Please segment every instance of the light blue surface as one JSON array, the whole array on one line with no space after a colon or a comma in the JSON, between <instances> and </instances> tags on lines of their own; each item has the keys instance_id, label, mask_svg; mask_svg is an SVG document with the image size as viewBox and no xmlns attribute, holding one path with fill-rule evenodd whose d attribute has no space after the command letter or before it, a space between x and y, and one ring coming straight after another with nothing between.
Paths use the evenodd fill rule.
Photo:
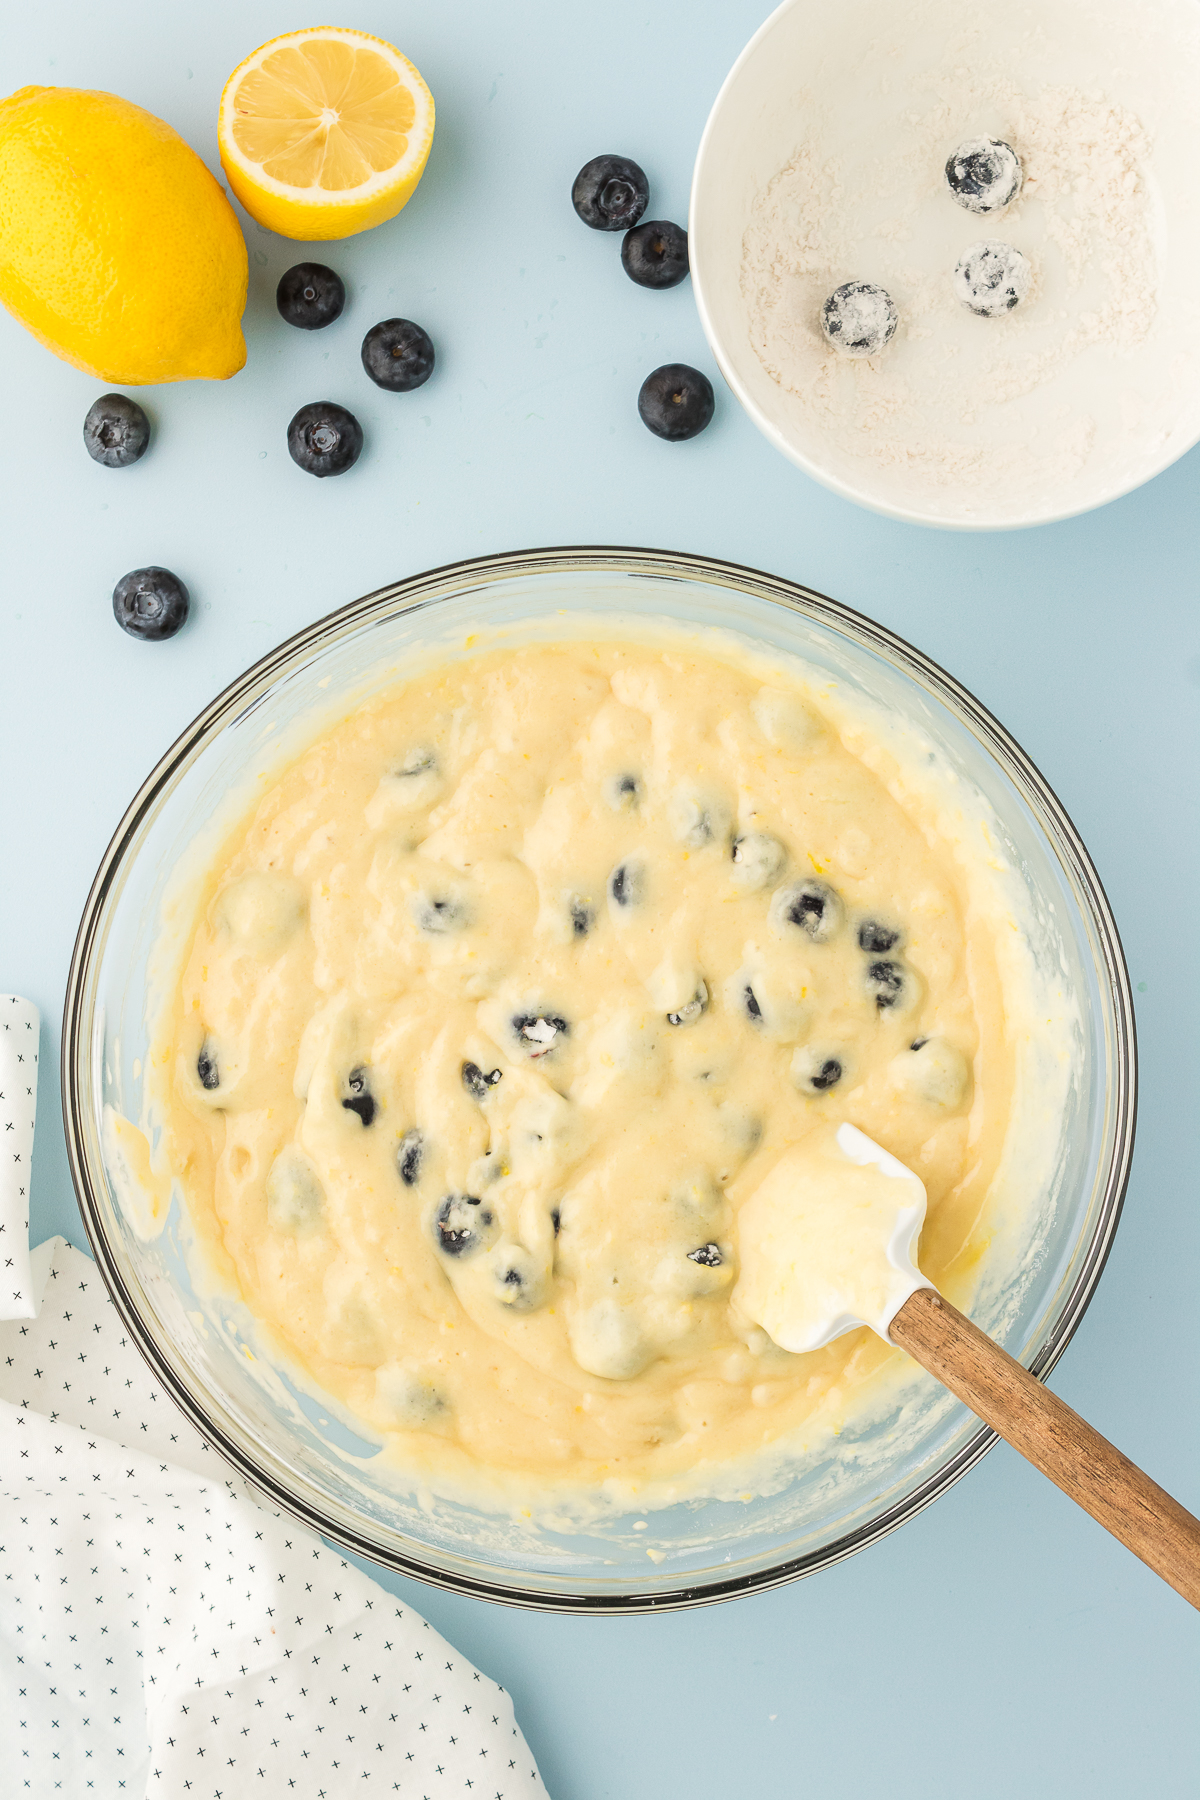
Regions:
<instances>
[{"instance_id":1,"label":"light blue surface","mask_svg":"<svg viewBox=\"0 0 1200 1800\"><path fill-rule=\"evenodd\" d=\"M33 997L46 1019L33 1195L35 1231L82 1240L58 1118L58 1016L75 927L93 871L122 809L156 758L218 688L298 625L391 579L466 555L542 543L621 542L707 552L797 578L873 615L935 656L1001 717L1053 782L1089 845L1116 909L1138 995L1143 1087L1139 1143L1125 1216L1099 1294L1053 1380L1058 1391L1193 1508L1200 1507L1195 1316L1200 1240L1195 1157L1184 1153L1197 1090L1197 749L1199 452L1103 513L1022 535L945 536L863 514L810 483L768 448L722 390L687 287L651 295L623 277L616 237L587 232L569 209L569 183L581 162L605 149L637 156L652 179L652 215L685 219L691 159L718 83L763 14L762 0L552 5L549 0L443 0L440 5L367 7L346 20L399 42L427 76L440 110L430 169L409 208L387 228L313 253L341 271L350 294L343 320L318 335L290 331L273 308L277 276L305 252L250 226L249 366L232 383L148 390L156 439L141 466L117 473L91 465L81 443L82 416L102 386L55 360L0 313L4 393L0 695L0 986ZM560 1620L508 1612L389 1579L468 1654L509 1687L553 1800L719 1800L763 1794L1191 1799L1200 1779L1196 1615L1004 1447L933 1508L875 1549L802 1585L697 1613L633 1621ZM109 2L14 8L0 43L0 93L30 82L111 88L177 126L214 168L216 99L234 63L270 35L311 21L278 4ZM661 445L639 426L633 405L643 375L663 360L691 360L715 375L716 422L692 445ZM123 571L155 561L176 569L193 591L195 618L173 643L143 647L117 631L108 596ZM361 417L368 446L353 473L318 485L290 464L283 433L296 406L319 397L343 401ZM357 361L362 333L395 312L419 319L437 342L438 372L416 395L388 396L370 386Z\"/></svg>"}]
</instances>

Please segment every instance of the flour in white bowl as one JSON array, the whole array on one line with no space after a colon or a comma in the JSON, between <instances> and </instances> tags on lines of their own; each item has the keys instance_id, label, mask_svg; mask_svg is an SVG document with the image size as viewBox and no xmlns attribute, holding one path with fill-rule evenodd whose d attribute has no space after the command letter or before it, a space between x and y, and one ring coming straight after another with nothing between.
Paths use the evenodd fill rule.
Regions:
<instances>
[{"instance_id":1,"label":"flour in white bowl","mask_svg":"<svg viewBox=\"0 0 1200 1800\"><path fill-rule=\"evenodd\" d=\"M1139 118L1107 94L1060 85L1024 86L1009 73L984 66L976 44L961 43L922 73L865 71L855 123L848 125L844 107L811 91L796 92L796 151L756 198L744 236L741 281L753 347L767 371L847 470L867 456L919 493L952 492L965 520L1016 485L1031 492L1075 475L1087 460L1098 431L1120 429L1111 404L1097 412L1098 389L1114 385L1103 365L1127 360L1155 325L1160 281L1158 208L1147 171L1151 146ZM1015 202L988 218L987 236L1014 245L1032 264L1032 285L1018 307L998 319L973 316L954 296L954 265L979 234L979 221L954 203L944 176L945 159L966 139L988 135L1010 143L1022 161L1024 180ZM853 362L832 349L820 330L821 304L837 286L852 279L881 284L900 308L900 329L882 354Z\"/></svg>"}]
</instances>

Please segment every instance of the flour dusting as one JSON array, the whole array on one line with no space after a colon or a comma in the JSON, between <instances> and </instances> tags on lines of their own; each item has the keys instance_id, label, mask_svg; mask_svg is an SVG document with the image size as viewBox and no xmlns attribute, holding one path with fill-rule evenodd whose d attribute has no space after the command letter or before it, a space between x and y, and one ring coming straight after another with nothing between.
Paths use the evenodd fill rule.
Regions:
<instances>
[{"instance_id":1,"label":"flour dusting","mask_svg":"<svg viewBox=\"0 0 1200 1800\"><path fill-rule=\"evenodd\" d=\"M1057 84L1027 89L960 45L897 97L883 73L879 107L864 93L862 116L874 120L870 131L847 137L844 113L813 91L796 91L796 150L756 199L743 240L741 284L753 347L768 372L845 465L868 458L920 488L954 495L964 518L1017 485L1024 491L1076 474L1090 456L1099 424L1090 397L1096 360L1121 361L1141 344L1155 323L1160 282L1157 207L1146 173L1151 146L1139 118L1110 96ZM985 134L1014 146L1025 175L1017 199L988 218L987 237L1012 245L1032 265L1031 283L1019 306L998 319L972 316L955 297L954 266L979 235L979 224L954 203L944 173L947 158L963 140ZM880 283L896 301L901 321L894 340L881 354L851 362L830 347L820 328L822 304L835 288L850 280Z\"/></svg>"}]
</instances>

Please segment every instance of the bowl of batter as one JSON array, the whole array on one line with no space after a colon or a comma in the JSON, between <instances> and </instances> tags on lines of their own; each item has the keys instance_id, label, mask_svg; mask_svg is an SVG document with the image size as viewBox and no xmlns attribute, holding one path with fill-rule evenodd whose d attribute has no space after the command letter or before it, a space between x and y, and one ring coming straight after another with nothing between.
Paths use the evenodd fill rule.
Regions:
<instances>
[{"instance_id":1,"label":"bowl of batter","mask_svg":"<svg viewBox=\"0 0 1200 1800\"><path fill-rule=\"evenodd\" d=\"M1133 1140L1132 1004L1116 931L1088 856L1044 780L986 711L926 658L866 619L793 584L702 559L648 552L562 550L488 558L409 580L344 608L267 656L214 702L152 773L117 831L87 905L72 967L64 1035L64 1099L73 1172L94 1251L132 1333L172 1394L232 1463L280 1504L352 1548L426 1580L518 1604L615 1611L712 1600L808 1573L892 1530L971 1466L991 1440L966 1411L863 1332L804 1357L785 1354L739 1308L738 1212L788 1146L847 1119L918 1169L930 1197L922 1269L1039 1374L1051 1368L1088 1302L1117 1220Z\"/></svg>"}]
</instances>

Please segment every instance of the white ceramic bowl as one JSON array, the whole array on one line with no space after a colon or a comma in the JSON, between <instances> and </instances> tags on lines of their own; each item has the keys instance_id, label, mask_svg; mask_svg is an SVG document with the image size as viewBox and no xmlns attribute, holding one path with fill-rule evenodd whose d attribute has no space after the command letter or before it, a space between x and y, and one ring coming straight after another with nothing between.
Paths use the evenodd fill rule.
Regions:
<instances>
[{"instance_id":1,"label":"white ceramic bowl","mask_svg":"<svg viewBox=\"0 0 1200 1800\"><path fill-rule=\"evenodd\" d=\"M714 354L733 391L768 439L805 472L846 497L897 519L985 530L1050 522L1105 504L1160 472L1200 439L1200 194L1195 154L1200 88L1200 4L1187 0L1045 0L975 9L945 0L785 0L744 49L716 99L699 148L691 196L690 257L698 308ZM853 363L827 348L819 330L820 303L839 284L855 278L881 283L899 303L901 327L881 357ZM1012 141L1026 164L1026 188L1006 212L980 218L952 202L942 173L947 156L964 140L984 134ZM950 274L967 245L984 237L1014 243L1035 265L1034 289L1015 313L980 320L955 301ZM773 191L782 213L772 224L767 188L800 152L795 174ZM755 276L743 279L744 245L758 258ZM777 245L774 273L762 253Z\"/></svg>"}]
</instances>

